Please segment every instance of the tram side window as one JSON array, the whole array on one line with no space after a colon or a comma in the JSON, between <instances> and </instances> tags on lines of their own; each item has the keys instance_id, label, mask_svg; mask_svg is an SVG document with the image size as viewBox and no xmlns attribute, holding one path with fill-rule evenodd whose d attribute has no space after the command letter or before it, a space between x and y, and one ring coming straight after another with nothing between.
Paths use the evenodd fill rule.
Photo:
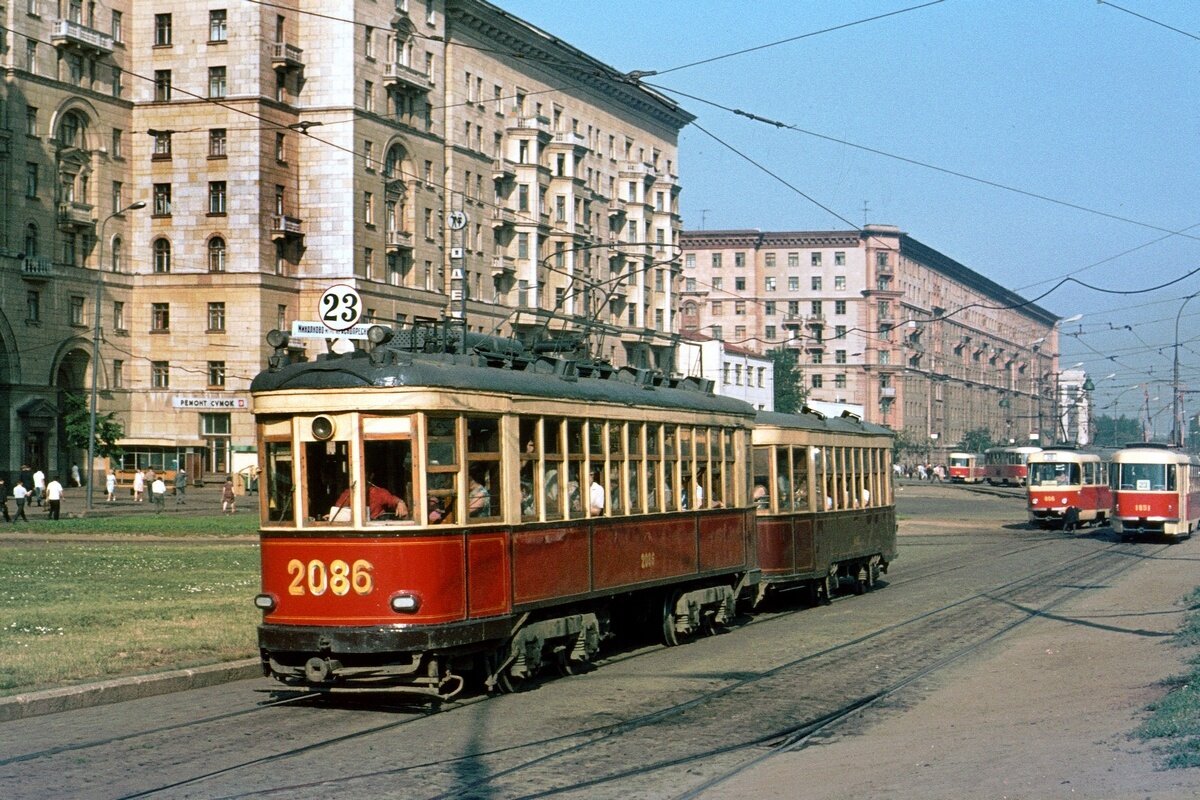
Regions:
<instances>
[{"instance_id":1,"label":"tram side window","mask_svg":"<svg viewBox=\"0 0 1200 800\"><path fill-rule=\"evenodd\" d=\"M678 432L678 442L680 461L680 484L678 490L680 510L690 510L696 507L692 500L694 485L694 463L692 445L692 429L687 427L679 427Z\"/></svg>"},{"instance_id":2,"label":"tram side window","mask_svg":"<svg viewBox=\"0 0 1200 800\"><path fill-rule=\"evenodd\" d=\"M696 428L693 433L693 442L695 450L695 470L692 490L692 494L695 500L694 508L702 509L711 507L712 503L711 477L709 459L709 443L712 432L706 428Z\"/></svg>"},{"instance_id":3,"label":"tram side window","mask_svg":"<svg viewBox=\"0 0 1200 800\"><path fill-rule=\"evenodd\" d=\"M616 422L611 422L608 427L607 438L607 449L610 458L611 468L607 481L602 478L601 483L607 486L607 502L613 514L618 515L628 513L623 488L622 477L625 473L624 458L625 460L624 424Z\"/></svg>"},{"instance_id":4,"label":"tram side window","mask_svg":"<svg viewBox=\"0 0 1200 800\"><path fill-rule=\"evenodd\" d=\"M671 424L663 427L663 511L669 511L678 510L679 495L676 490L676 473L678 465L677 454L677 428Z\"/></svg>"},{"instance_id":5,"label":"tram side window","mask_svg":"<svg viewBox=\"0 0 1200 800\"><path fill-rule=\"evenodd\" d=\"M290 441L266 441L265 446L265 473L264 478L267 522L294 523L294 491L295 483L291 445Z\"/></svg>"},{"instance_id":6,"label":"tram side window","mask_svg":"<svg viewBox=\"0 0 1200 800\"><path fill-rule=\"evenodd\" d=\"M426 508L429 524L454 522L456 518L458 494L456 480L458 471L456 417L430 416L426 422Z\"/></svg>"},{"instance_id":7,"label":"tram side window","mask_svg":"<svg viewBox=\"0 0 1200 800\"><path fill-rule=\"evenodd\" d=\"M663 496L659 478L661 474L660 433L660 426L656 424L647 424L645 429L646 453L645 459L647 488L647 511L652 513L662 510L661 502Z\"/></svg>"},{"instance_id":8,"label":"tram side window","mask_svg":"<svg viewBox=\"0 0 1200 800\"><path fill-rule=\"evenodd\" d=\"M795 500L795 489L796 485L794 481L790 455L791 449L784 447L773 448L776 454L776 466L775 489L778 495L778 510L787 511L796 509Z\"/></svg>"},{"instance_id":9,"label":"tram side window","mask_svg":"<svg viewBox=\"0 0 1200 800\"><path fill-rule=\"evenodd\" d=\"M769 510L771 505L769 488L771 484L770 471L770 460L771 448L762 446L753 448L752 459L752 501L756 509L761 512ZM784 499L781 493L780 502Z\"/></svg>"},{"instance_id":10,"label":"tram side window","mask_svg":"<svg viewBox=\"0 0 1200 800\"><path fill-rule=\"evenodd\" d=\"M350 510L348 506L338 506L338 501L348 489L353 492L353 481L349 463L348 441L318 441L305 443L305 484L307 491L305 517L312 520L324 520L346 524L350 522Z\"/></svg>"},{"instance_id":11,"label":"tram side window","mask_svg":"<svg viewBox=\"0 0 1200 800\"><path fill-rule=\"evenodd\" d=\"M520 475L521 515L523 520L532 520L538 518L536 487L544 485L541 481L540 456L541 446L541 428L539 419L531 417L522 417L519 421L519 440L521 444L520 463Z\"/></svg>"},{"instance_id":12,"label":"tram side window","mask_svg":"<svg viewBox=\"0 0 1200 800\"><path fill-rule=\"evenodd\" d=\"M1166 466L1166 484L1165 489L1168 491L1175 491L1177 488L1176 474L1177 476L1177 465L1172 464Z\"/></svg>"},{"instance_id":13,"label":"tram side window","mask_svg":"<svg viewBox=\"0 0 1200 800\"><path fill-rule=\"evenodd\" d=\"M591 516L602 516L607 513L619 513L616 509L612 490L603 488L607 485L605 450L606 446L605 423L597 421L592 421L587 424L588 440L587 446L588 454L588 474L585 482L586 504ZM593 491L594 484L602 488Z\"/></svg>"},{"instance_id":14,"label":"tram side window","mask_svg":"<svg viewBox=\"0 0 1200 800\"><path fill-rule=\"evenodd\" d=\"M364 441L364 475L367 481L364 497L367 505L365 519L381 521L408 520L413 507L411 442L407 439L385 439Z\"/></svg>"},{"instance_id":15,"label":"tram side window","mask_svg":"<svg viewBox=\"0 0 1200 800\"><path fill-rule=\"evenodd\" d=\"M468 520L489 520L501 516L503 495L500 484L500 419L495 417L468 417L466 421L467 437L468 486L466 499Z\"/></svg>"},{"instance_id":16,"label":"tram side window","mask_svg":"<svg viewBox=\"0 0 1200 800\"><path fill-rule=\"evenodd\" d=\"M564 514L563 506L566 498L565 483L562 479L564 455L562 429L563 421L559 419L545 419L543 425L545 460L544 469L544 488L545 518L550 519L561 519Z\"/></svg>"}]
</instances>

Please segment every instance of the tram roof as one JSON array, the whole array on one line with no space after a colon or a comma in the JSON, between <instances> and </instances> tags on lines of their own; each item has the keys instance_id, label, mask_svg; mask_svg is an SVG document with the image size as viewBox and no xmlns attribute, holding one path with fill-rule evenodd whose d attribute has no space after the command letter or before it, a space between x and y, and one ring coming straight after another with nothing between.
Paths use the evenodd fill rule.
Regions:
<instances>
[{"instance_id":1,"label":"tram roof","mask_svg":"<svg viewBox=\"0 0 1200 800\"><path fill-rule=\"evenodd\" d=\"M844 433L895 436L894 431L887 427L864 421L854 416L827 417L817 413L809 412L798 414L791 414L776 412L758 411L755 424L762 426Z\"/></svg>"},{"instance_id":2,"label":"tram roof","mask_svg":"<svg viewBox=\"0 0 1200 800\"><path fill-rule=\"evenodd\" d=\"M260 373L251 381L252 394L300 390L362 390L414 388L479 392L560 400L686 410L700 413L723 414L751 417L755 412L753 406L738 399L714 395L685 382L673 386L648 380L638 380L635 376L617 371L604 378L564 374L533 368L522 370L491 366L470 355L404 353L379 362L364 351L347 354L324 356L317 360L294 363Z\"/></svg>"}]
</instances>

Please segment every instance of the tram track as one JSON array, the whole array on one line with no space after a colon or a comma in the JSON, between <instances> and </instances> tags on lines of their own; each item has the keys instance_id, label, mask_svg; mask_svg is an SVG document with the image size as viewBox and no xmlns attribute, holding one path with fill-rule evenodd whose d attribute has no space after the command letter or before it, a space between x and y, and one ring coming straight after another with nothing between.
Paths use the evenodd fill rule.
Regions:
<instances>
[{"instance_id":1,"label":"tram track","mask_svg":"<svg viewBox=\"0 0 1200 800\"><path fill-rule=\"evenodd\" d=\"M662 708L611 723L448 759L438 759L315 782L300 782L259 790L257 796L282 796L334 789L350 781L380 779L399 780L413 797L418 787L437 786L449 770L462 777L479 771L479 778L441 787L427 798L492 797L544 797L590 791L701 763L732 761L721 768L722 781L773 753L806 746L813 737L891 699L911 684L990 644L1019 625L1079 595L1095 580L1108 580L1158 552L1143 553L1115 543L1103 549L1059 561L930 610L752 674ZM275 764L321 748L367 738L427 718L423 716L393 722L234 765L125 797L150 797L236 773L239 769ZM675 756L646 762L643 755L660 750L650 742L679 738L667 732L681 727L693 732L681 738L710 743L726 738L710 729L715 725L721 731L768 731L716 747L685 748ZM765 726L762 718L748 719L738 709L772 709L804 675L809 678L809 697L793 697L777 724ZM823 690L810 679L819 675L837 675L839 688ZM633 763L639 766L596 775L596 763ZM464 710L484 698L475 698L445 709L438 717ZM562 783L563 775L591 774L587 782ZM847 695L843 686L872 687L869 692ZM532 795L516 788L531 785L548 787ZM887 663L917 665L906 670L886 667ZM769 748L747 760L746 750ZM934 581L941 573L931 569L923 578ZM936 658L921 657L930 651L942 654ZM1054 580L1069 575L1071 585ZM523 753L520 763L512 763L515 754ZM489 768L490 762L503 762L503 767ZM837 704L819 699L837 696ZM863 673L862 664L876 665ZM966 637L966 645L951 646ZM873 675L884 664L883 675Z\"/></svg>"}]
</instances>

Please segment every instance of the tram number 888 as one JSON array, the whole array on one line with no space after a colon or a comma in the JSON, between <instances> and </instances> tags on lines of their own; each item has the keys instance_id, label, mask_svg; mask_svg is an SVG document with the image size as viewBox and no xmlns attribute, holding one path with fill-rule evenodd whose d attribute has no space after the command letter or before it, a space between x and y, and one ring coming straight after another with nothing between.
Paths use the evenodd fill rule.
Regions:
<instances>
[{"instance_id":1,"label":"tram number 888","mask_svg":"<svg viewBox=\"0 0 1200 800\"><path fill-rule=\"evenodd\" d=\"M332 561L327 565L323 561L315 559L306 563L298 559L291 559L288 564L287 570L292 579L288 592L292 596L302 596L309 594L322 597L327 591L337 596L345 596L352 591L359 595L367 595L373 591L373 565L368 561L361 559L354 561L352 565L340 559Z\"/></svg>"}]
</instances>

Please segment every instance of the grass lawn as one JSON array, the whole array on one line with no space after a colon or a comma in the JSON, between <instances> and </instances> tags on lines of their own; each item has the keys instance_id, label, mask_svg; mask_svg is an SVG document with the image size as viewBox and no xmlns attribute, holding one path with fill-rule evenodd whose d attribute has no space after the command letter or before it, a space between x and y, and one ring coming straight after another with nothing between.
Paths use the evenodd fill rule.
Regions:
<instances>
[{"instance_id":1,"label":"grass lawn","mask_svg":"<svg viewBox=\"0 0 1200 800\"><path fill-rule=\"evenodd\" d=\"M206 538L190 544L181 540L153 541L143 535L164 533L163 519L150 516L31 523L27 532L39 535L0 543L0 695L245 658L257 654L255 627L261 616L252 601L259 588L259 554L257 540L215 540L208 537L250 533L256 524L251 514L241 518L172 518L167 526L171 537L203 532ZM109 541L76 541L55 534L80 533L114 537Z\"/></svg>"},{"instance_id":2,"label":"grass lawn","mask_svg":"<svg viewBox=\"0 0 1200 800\"><path fill-rule=\"evenodd\" d=\"M1193 655L1190 660L1191 672L1175 677L1170 683L1171 692L1150 707L1151 715L1136 731L1136 735L1143 740L1155 740L1155 751L1165 759L1165 765L1172 768L1200 766L1200 656ZM1178 645L1193 648L1200 644L1200 589L1196 589L1187 599L1190 611L1176 638Z\"/></svg>"}]
</instances>

